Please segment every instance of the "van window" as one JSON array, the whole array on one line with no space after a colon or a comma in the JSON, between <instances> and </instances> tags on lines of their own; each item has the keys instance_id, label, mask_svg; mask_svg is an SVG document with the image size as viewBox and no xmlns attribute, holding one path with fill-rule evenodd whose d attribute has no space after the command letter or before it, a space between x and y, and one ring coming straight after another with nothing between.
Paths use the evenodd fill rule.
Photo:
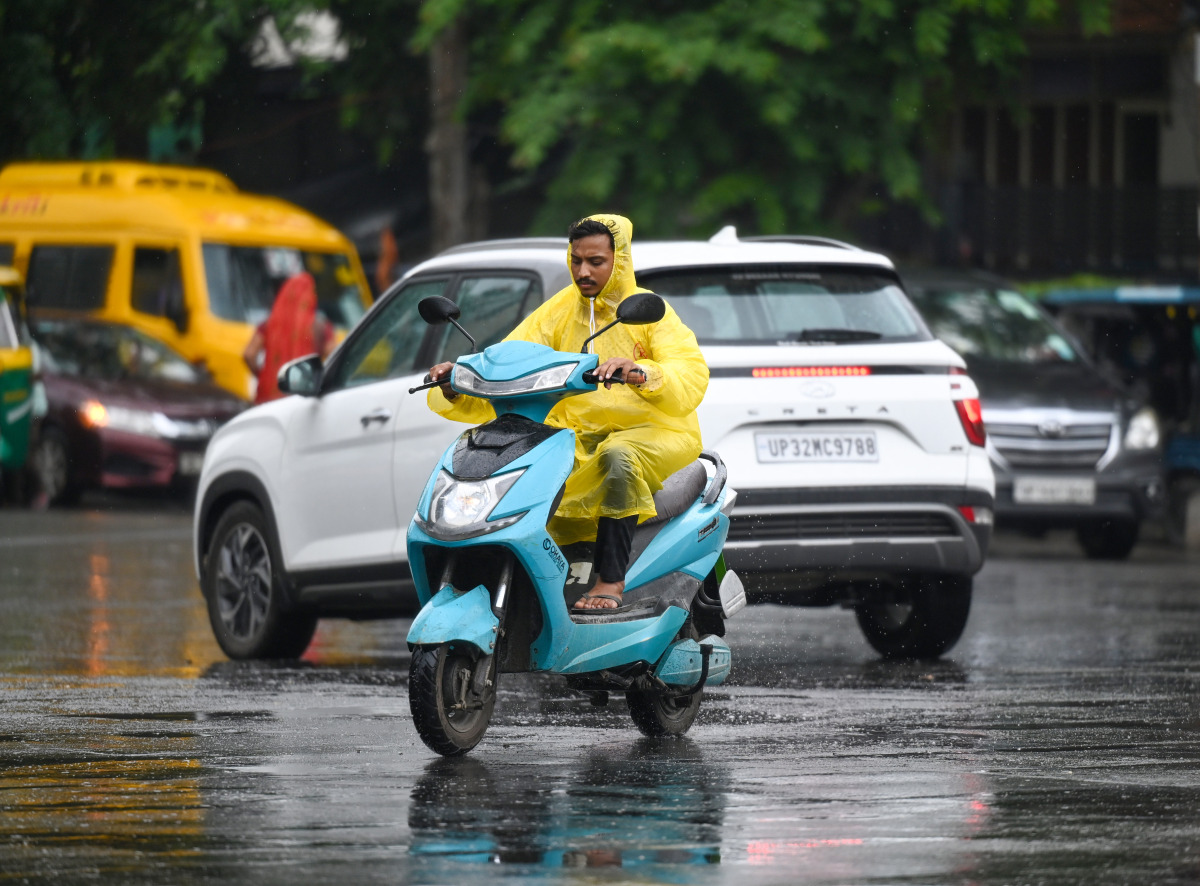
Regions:
<instances>
[{"instance_id":1,"label":"van window","mask_svg":"<svg viewBox=\"0 0 1200 886\"><path fill-rule=\"evenodd\" d=\"M344 254L302 251L294 248L259 246L251 247L204 243L203 256L211 312L218 317L257 325L266 319L278 290L287 278L302 270L307 270L313 275L317 291L319 309L334 325L344 329L352 327L364 313L361 294L351 268L349 257Z\"/></svg>"},{"instance_id":2,"label":"van window","mask_svg":"<svg viewBox=\"0 0 1200 886\"><path fill-rule=\"evenodd\" d=\"M8 266L12 266L15 253L15 247L13 243L8 243L0 242L0 265Z\"/></svg>"},{"instance_id":3,"label":"van window","mask_svg":"<svg viewBox=\"0 0 1200 886\"><path fill-rule=\"evenodd\" d=\"M178 250L144 247L138 247L134 249L131 301L133 308L140 313L163 317L179 316L183 305L183 288Z\"/></svg>"},{"instance_id":4,"label":"van window","mask_svg":"<svg viewBox=\"0 0 1200 886\"><path fill-rule=\"evenodd\" d=\"M462 323L475 337L480 350L503 339L540 301L540 286L530 277L490 275L483 277L466 277L459 286L456 297L461 313ZM463 335L450 324L444 324L439 332L440 339L435 363L455 360L469 350L469 344Z\"/></svg>"},{"instance_id":5,"label":"van window","mask_svg":"<svg viewBox=\"0 0 1200 886\"><path fill-rule=\"evenodd\" d=\"M34 247L31 253L26 284L27 303L30 307L59 308L78 310L94 310L103 308L114 248L110 246L75 246L46 245Z\"/></svg>"}]
</instances>

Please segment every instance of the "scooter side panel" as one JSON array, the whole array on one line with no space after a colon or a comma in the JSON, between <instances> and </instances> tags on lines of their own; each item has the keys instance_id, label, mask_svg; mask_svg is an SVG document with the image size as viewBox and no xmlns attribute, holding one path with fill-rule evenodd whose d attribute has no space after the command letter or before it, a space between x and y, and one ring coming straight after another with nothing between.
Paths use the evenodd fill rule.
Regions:
<instances>
[{"instance_id":1,"label":"scooter side panel","mask_svg":"<svg viewBox=\"0 0 1200 886\"><path fill-rule=\"evenodd\" d=\"M720 512L721 500L707 506L698 502L661 530L627 571L626 586L630 590L660 575L676 571L684 572L701 580L705 578L723 549L729 526L729 518Z\"/></svg>"},{"instance_id":2,"label":"scooter side panel","mask_svg":"<svg viewBox=\"0 0 1200 886\"><path fill-rule=\"evenodd\" d=\"M659 660L686 620L687 612L671 605L662 615L650 619L602 624L574 624L567 645L556 659L546 664L549 669L566 674L590 673L642 660L653 663Z\"/></svg>"},{"instance_id":3,"label":"scooter side panel","mask_svg":"<svg viewBox=\"0 0 1200 886\"><path fill-rule=\"evenodd\" d=\"M498 633L499 623L491 608L490 593L482 584L465 593L459 593L448 587L441 590L420 612L414 620L406 639L410 646L443 644L449 642L463 642L473 645L485 654L493 653Z\"/></svg>"}]
</instances>

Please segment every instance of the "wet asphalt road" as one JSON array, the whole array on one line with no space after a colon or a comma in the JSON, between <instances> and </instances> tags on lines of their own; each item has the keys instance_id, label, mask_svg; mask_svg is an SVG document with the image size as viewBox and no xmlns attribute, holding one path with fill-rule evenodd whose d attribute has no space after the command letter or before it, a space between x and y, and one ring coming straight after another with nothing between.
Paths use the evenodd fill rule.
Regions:
<instances>
[{"instance_id":1,"label":"wet asphalt road","mask_svg":"<svg viewBox=\"0 0 1200 886\"><path fill-rule=\"evenodd\" d=\"M0 509L0 881L277 884L311 882L449 884L482 882L932 884L1197 883L1200 874L1200 558L1148 543L1121 564L1086 562L1066 537L1038 542L1003 536L980 577L968 631L953 652L936 665L881 663L862 640L850 612L755 606L729 624L735 671L729 684L707 694L697 724L686 739L656 743L639 737L620 698L599 709L546 678L504 676L493 729L468 759L440 761L418 741L407 713L405 622L324 623L303 663L230 664L213 642L191 567L188 511L157 501L45 514Z\"/></svg>"}]
</instances>

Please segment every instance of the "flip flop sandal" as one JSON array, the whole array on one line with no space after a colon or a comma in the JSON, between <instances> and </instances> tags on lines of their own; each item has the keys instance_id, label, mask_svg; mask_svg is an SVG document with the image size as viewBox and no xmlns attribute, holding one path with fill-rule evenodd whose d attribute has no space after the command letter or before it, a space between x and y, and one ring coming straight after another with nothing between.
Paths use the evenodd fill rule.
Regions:
<instances>
[{"instance_id":1,"label":"flip flop sandal","mask_svg":"<svg viewBox=\"0 0 1200 886\"><path fill-rule=\"evenodd\" d=\"M606 599L617 603L616 608L578 608L573 604L570 610L571 616L582 615L586 616L593 615L610 615L625 611L632 607L624 603L621 597L605 594L583 594L576 603L585 598L592 599Z\"/></svg>"}]
</instances>

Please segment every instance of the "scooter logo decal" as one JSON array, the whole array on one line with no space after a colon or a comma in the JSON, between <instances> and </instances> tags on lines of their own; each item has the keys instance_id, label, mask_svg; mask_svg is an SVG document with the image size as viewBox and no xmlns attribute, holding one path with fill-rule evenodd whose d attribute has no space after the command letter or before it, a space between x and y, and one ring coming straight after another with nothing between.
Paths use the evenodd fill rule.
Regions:
<instances>
[{"instance_id":1,"label":"scooter logo decal","mask_svg":"<svg viewBox=\"0 0 1200 886\"><path fill-rule=\"evenodd\" d=\"M702 541L707 536L717 529L718 525L718 518L714 517L710 523L698 530L698 541Z\"/></svg>"},{"instance_id":2,"label":"scooter logo decal","mask_svg":"<svg viewBox=\"0 0 1200 886\"><path fill-rule=\"evenodd\" d=\"M543 549L548 553L558 569L560 573L565 569L566 565L565 561L552 540L549 538L545 538L542 543Z\"/></svg>"}]
</instances>

